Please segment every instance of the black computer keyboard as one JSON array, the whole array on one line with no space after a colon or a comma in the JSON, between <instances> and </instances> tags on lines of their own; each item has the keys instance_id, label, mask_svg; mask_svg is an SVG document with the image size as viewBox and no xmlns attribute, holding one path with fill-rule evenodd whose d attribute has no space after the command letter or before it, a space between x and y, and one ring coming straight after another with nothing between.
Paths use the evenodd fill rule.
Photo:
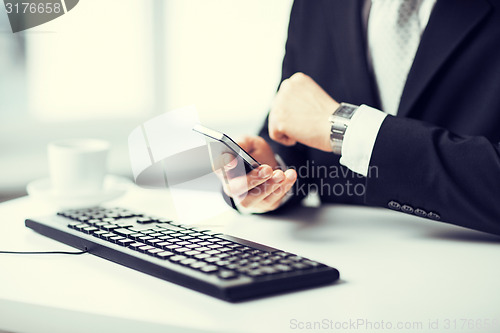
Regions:
<instances>
[{"instance_id":1,"label":"black computer keyboard","mask_svg":"<svg viewBox=\"0 0 500 333\"><path fill-rule=\"evenodd\" d=\"M25 220L26 226L44 235L90 253L148 274L227 301L236 301L288 291L331 283L339 279L339 273L336 269L306 258L247 240L190 226L179 224L167 219L163 219L132 212L126 209L97 207L94 208L64 211L52 216Z\"/></svg>"}]
</instances>

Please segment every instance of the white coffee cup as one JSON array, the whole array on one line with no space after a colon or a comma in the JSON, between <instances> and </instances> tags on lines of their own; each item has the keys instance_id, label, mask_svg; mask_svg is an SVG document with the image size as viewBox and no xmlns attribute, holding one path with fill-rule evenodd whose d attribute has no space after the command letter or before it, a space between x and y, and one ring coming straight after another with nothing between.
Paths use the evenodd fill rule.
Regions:
<instances>
[{"instance_id":1,"label":"white coffee cup","mask_svg":"<svg viewBox=\"0 0 500 333\"><path fill-rule=\"evenodd\" d=\"M106 168L107 155L110 147L110 145L107 141L95 139L68 139L51 142L48 146L48 152L49 170L52 189L56 194L72 196L89 195L99 193L102 189Z\"/></svg>"}]
</instances>

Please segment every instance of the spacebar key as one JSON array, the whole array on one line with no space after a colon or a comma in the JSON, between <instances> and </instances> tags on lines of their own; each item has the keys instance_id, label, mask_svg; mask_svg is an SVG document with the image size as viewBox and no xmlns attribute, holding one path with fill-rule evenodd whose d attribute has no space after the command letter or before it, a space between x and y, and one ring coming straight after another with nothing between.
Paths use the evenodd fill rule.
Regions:
<instances>
[{"instance_id":1,"label":"spacebar key","mask_svg":"<svg viewBox=\"0 0 500 333\"><path fill-rule=\"evenodd\" d=\"M257 243L236 237L227 235L216 235L215 237L223 239L229 241L241 244L241 245L250 247L256 249L268 252L272 252L279 251L279 249L274 248L270 247Z\"/></svg>"}]
</instances>

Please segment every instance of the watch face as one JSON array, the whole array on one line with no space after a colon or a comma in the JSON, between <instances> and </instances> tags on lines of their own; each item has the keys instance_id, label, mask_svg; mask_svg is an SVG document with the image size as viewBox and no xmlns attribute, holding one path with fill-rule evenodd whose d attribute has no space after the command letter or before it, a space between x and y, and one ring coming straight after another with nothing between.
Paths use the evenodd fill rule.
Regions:
<instances>
[{"instance_id":1,"label":"watch face","mask_svg":"<svg viewBox=\"0 0 500 333\"><path fill-rule=\"evenodd\" d=\"M336 115L339 116L347 118L349 118L351 117L353 112L356 108L357 107L347 106L343 105L342 107L337 110Z\"/></svg>"}]
</instances>

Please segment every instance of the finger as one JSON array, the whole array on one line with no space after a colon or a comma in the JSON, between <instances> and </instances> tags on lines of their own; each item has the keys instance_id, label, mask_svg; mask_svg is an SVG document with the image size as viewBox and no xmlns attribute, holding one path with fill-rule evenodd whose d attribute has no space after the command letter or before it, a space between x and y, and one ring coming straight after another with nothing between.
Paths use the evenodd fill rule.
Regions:
<instances>
[{"instance_id":1,"label":"finger","mask_svg":"<svg viewBox=\"0 0 500 333\"><path fill-rule=\"evenodd\" d=\"M238 139L237 143L242 149L251 154L254 150L255 148L255 137L246 136L239 140Z\"/></svg>"},{"instance_id":2,"label":"finger","mask_svg":"<svg viewBox=\"0 0 500 333\"><path fill-rule=\"evenodd\" d=\"M233 178L227 178L227 190L226 194L233 197L238 197L247 194L251 190L265 182L272 177L273 173L272 168L268 165L260 165L257 169L253 170L246 175Z\"/></svg>"},{"instance_id":3,"label":"finger","mask_svg":"<svg viewBox=\"0 0 500 333\"><path fill-rule=\"evenodd\" d=\"M297 174L295 170L290 169L285 172L286 179L281 183L279 188L278 188L262 200L262 204L272 210L276 209L281 203L284 197L289 191L295 183L297 179Z\"/></svg>"},{"instance_id":4,"label":"finger","mask_svg":"<svg viewBox=\"0 0 500 333\"><path fill-rule=\"evenodd\" d=\"M263 183L249 191L245 196L241 196L237 197L237 201L239 202L242 207L249 208L254 206L260 202L266 197L280 187L280 185L286 178L282 170L274 170L272 177Z\"/></svg>"},{"instance_id":5,"label":"finger","mask_svg":"<svg viewBox=\"0 0 500 333\"><path fill-rule=\"evenodd\" d=\"M212 167L215 173L220 172L223 167L225 170L229 170L233 169L238 165L238 161L237 157L230 153L223 153L214 158L213 156L213 160Z\"/></svg>"}]
</instances>

